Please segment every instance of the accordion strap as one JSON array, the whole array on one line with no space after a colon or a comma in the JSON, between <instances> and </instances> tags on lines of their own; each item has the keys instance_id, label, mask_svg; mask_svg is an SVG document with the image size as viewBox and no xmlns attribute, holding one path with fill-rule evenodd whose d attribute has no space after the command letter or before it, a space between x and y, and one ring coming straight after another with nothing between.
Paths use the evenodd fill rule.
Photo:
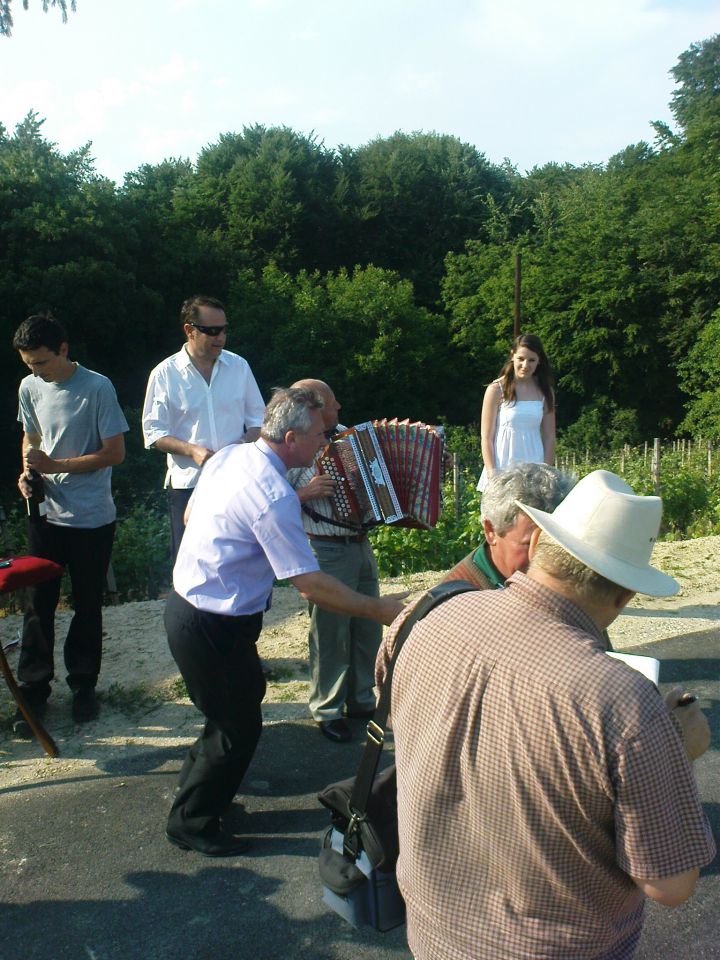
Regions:
<instances>
[{"instance_id":1,"label":"accordion strap","mask_svg":"<svg viewBox=\"0 0 720 960\"><path fill-rule=\"evenodd\" d=\"M455 580L439 584L428 591L419 599L412 612L405 621L396 635L391 658L389 662L374 716L367 726L367 740L350 799L351 820L345 835L344 849L353 859L357 854L352 839L359 823L366 818L368 800L377 771L385 739L385 728L390 709L391 683L395 664L400 651L412 628L434 608L454 596L478 589L467 581Z\"/></svg>"},{"instance_id":2,"label":"accordion strap","mask_svg":"<svg viewBox=\"0 0 720 960\"><path fill-rule=\"evenodd\" d=\"M321 514L313 508L304 503L301 510L315 522L320 522L329 524L333 526L352 531L356 533L366 532L370 528L365 526L346 522L330 517L325 516Z\"/></svg>"}]
</instances>

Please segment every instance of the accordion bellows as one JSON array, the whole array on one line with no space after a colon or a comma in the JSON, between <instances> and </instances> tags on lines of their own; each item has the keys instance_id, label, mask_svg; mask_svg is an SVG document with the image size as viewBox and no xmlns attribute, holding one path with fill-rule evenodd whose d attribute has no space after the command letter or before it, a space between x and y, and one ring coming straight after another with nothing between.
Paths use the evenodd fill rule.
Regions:
<instances>
[{"instance_id":1,"label":"accordion bellows","mask_svg":"<svg viewBox=\"0 0 720 960\"><path fill-rule=\"evenodd\" d=\"M337 482L335 494L331 501L336 520L365 528L383 524L408 527L430 528L436 525L441 511L444 428L395 418L362 423L338 434L322 452L318 460L319 471L333 477Z\"/></svg>"}]
</instances>

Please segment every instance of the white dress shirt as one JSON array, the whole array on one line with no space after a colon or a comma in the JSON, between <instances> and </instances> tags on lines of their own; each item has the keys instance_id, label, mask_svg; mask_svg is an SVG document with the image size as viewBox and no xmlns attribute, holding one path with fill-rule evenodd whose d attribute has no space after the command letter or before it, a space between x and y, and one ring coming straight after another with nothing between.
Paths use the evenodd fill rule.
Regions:
<instances>
[{"instance_id":1,"label":"white dress shirt","mask_svg":"<svg viewBox=\"0 0 720 960\"><path fill-rule=\"evenodd\" d=\"M299 499L285 477L284 461L260 438L254 443L228 446L207 462L191 500L191 511L173 573L174 590L199 610L232 616L250 615L267 609L274 581L318 571L319 564L308 543L302 524Z\"/></svg>"},{"instance_id":2,"label":"white dress shirt","mask_svg":"<svg viewBox=\"0 0 720 960\"><path fill-rule=\"evenodd\" d=\"M224 349L213 365L210 383L200 374L184 347L179 351L161 362L150 374L143 408L142 425L146 449L163 437L170 436L217 451L230 444L239 443L248 428L262 426L265 405L249 365L245 359ZM168 453L165 485L178 489L189 489L196 485L201 470L191 457Z\"/></svg>"}]
</instances>

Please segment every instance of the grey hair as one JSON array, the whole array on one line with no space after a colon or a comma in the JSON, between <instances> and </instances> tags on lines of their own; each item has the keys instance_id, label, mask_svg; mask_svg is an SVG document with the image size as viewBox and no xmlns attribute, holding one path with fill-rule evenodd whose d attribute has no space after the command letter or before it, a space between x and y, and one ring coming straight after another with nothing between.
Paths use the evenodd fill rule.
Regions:
<instances>
[{"instance_id":1,"label":"grey hair","mask_svg":"<svg viewBox=\"0 0 720 960\"><path fill-rule=\"evenodd\" d=\"M324 405L322 398L317 391L305 388L288 388L274 387L271 399L266 408L261 433L262 438L278 443L282 443L288 430L292 430L299 434L306 434L311 426L311 410L321 410Z\"/></svg>"},{"instance_id":2,"label":"grey hair","mask_svg":"<svg viewBox=\"0 0 720 960\"><path fill-rule=\"evenodd\" d=\"M568 584L579 598L596 603L606 603L616 597L619 591L624 589L593 570L569 553L556 541L544 532L541 532L530 566L530 570L536 567L558 580Z\"/></svg>"},{"instance_id":3,"label":"grey hair","mask_svg":"<svg viewBox=\"0 0 720 960\"><path fill-rule=\"evenodd\" d=\"M578 478L573 474L567 473L545 464L523 463L497 472L490 478L482 495L481 506L481 516L490 522L498 536L503 537L514 525L520 510L515 501L517 500L529 506L548 512L552 512L576 484Z\"/></svg>"}]
</instances>

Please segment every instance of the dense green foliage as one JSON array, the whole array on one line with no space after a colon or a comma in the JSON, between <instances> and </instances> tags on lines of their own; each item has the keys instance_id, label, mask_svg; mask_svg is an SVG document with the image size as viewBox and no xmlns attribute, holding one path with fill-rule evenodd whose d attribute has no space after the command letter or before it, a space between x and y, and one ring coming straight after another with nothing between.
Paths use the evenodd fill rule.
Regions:
<instances>
[{"instance_id":1,"label":"dense green foliage","mask_svg":"<svg viewBox=\"0 0 720 960\"><path fill-rule=\"evenodd\" d=\"M137 417L150 369L182 342L177 312L183 299L194 292L208 292L225 300L232 332L227 346L248 358L263 391L305 375L328 379L341 401L347 423L375 416L406 416L476 429L484 384L498 372L512 335L514 255L523 255L523 329L541 335L556 371L561 447L581 451L639 443L644 438L699 435L720 442L720 372L717 364L720 312L720 35L685 50L672 72L677 83L671 104L678 130L656 122L656 142L631 145L603 166L550 164L521 175L509 165L495 166L475 147L443 133L401 133L354 148L328 149L316 139L283 127L248 126L205 147L194 164L182 158L141 166L117 186L96 174L88 145L64 156L42 136L42 121L32 113L11 133L0 126L0 338L0 389L7 456L0 465L0 489L6 510L18 502L15 487L20 436L14 416L21 365L9 345L17 324L31 312L49 308L70 327L71 357L111 377L123 406L134 412L127 462L114 471L121 519L161 516L162 457L142 450ZM414 553L437 552L437 537L460 546L463 522L448 516L441 531L429 537L407 534ZM146 548L147 588L152 591L156 545Z\"/></svg>"},{"instance_id":2,"label":"dense green foliage","mask_svg":"<svg viewBox=\"0 0 720 960\"><path fill-rule=\"evenodd\" d=\"M444 509L437 527L430 531L387 527L375 528L370 535L382 577L398 576L430 570L445 571L476 547L481 532L480 499L475 489L480 470L480 453L476 437L463 429L450 431L448 447L459 455L460 477L457 504L451 481L445 482ZM155 599L167 590L171 581L169 525L163 498L152 485L154 478L149 475L139 490L120 492L118 522L112 562L117 589L116 599L121 601ZM662 537L668 540L720 534L720 449L710 451L710 477L707 444L696 445L691 454L667 444L661 448L659 491L663 498ZM561 449L557 465L581 477L595 469L608 469L622 475L638 494L649 495L657 492L652 473L652 450L641 447L579 452ZM26 551L26 527L24 514L15 506L5 526L6 546L18 554ZM0 606L14 606L16 597L0 597ZM63 584L63 596L68 597L70 586L67 576Z\"/></svg>"},{"instance_id":3,"label":"dense green foliage","mask_svg":"<svg viewBox=\"0 0 720 960\"><path fill-rule=\"evenodd\" d=\"M720 534L720 450L711 451L709 477L707 445L699 445L690 455L667 444L661 448L659 492L656 487L652 472L652 446L647 454L643 447L588 451L579 455L563 451L557 464L580 478L593 470L606 469L622 475L638 494L653 495L658 491L663 499L662 539L678 539ZM480 470L480 457L473 440L469 443L464 435L451 433L450 447L458 451L462 463L457 510L451 483L445 485L445 510L436 528L430 531L384 527L374 530L371 536L381 576L395 576L429 570L445 571L476 547L481 529L480 496L475 489Z\"/></svg>"}]
</instances>

